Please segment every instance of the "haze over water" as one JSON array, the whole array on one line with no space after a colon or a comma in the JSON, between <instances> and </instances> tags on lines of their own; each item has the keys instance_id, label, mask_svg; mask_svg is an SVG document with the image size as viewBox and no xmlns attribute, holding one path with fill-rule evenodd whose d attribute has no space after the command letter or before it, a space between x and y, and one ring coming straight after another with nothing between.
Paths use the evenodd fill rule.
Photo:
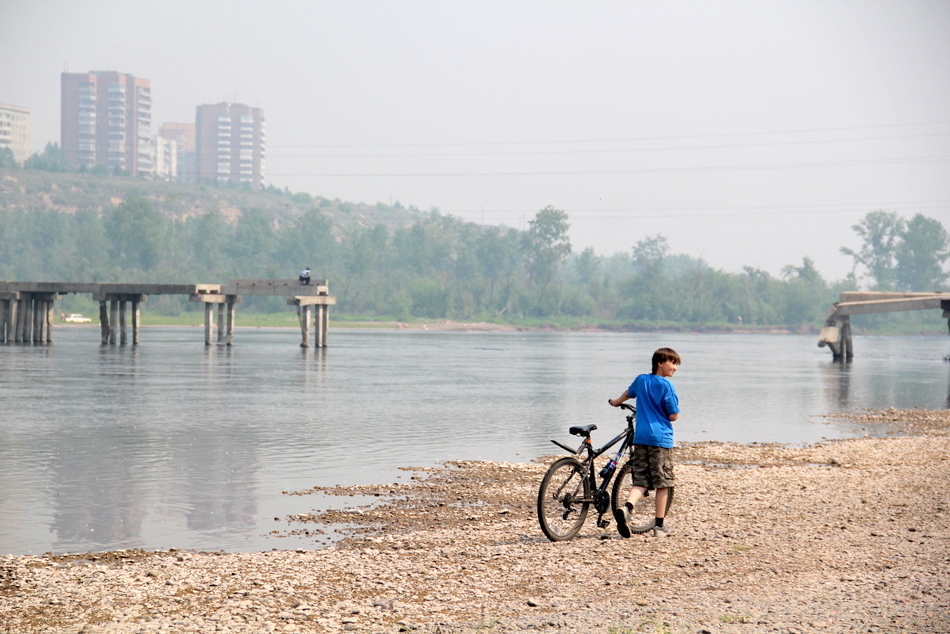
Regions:
<instances>
[{"instance_id":1,"label":"haze over water","mask_svg":"<svg viewBox=\"0 0 950 634\"><path fill-rule=\"evenodd\" d=\"M548 439L570 440L568 425L596 423L595 442L605 442L622 428L624 417L605 402L621 393L637 373L648 372L650 355L661 344L676 348L685 361L674 379L684 411L676 425L677 442L708 441L801 443L888 432L821 418L833 411L889 407L950 408L946 338L857 337L854 363L837 365L812 336L582 333L459 333L333 330L326 350L301 350L296 330L239 330L234 347L205 349L200 328L146 328L140 346L99 346L98 328L58 328L52 346L0 346L0 553L76 552L138 547L246 551L320 546L317 540L268 536L269 531L288 529L275 519L342 501L281 494L326 485L393 482L409 475L399 467L423 467L454 459L525 461L558 452Z\"/></svg>"}]
</instances>

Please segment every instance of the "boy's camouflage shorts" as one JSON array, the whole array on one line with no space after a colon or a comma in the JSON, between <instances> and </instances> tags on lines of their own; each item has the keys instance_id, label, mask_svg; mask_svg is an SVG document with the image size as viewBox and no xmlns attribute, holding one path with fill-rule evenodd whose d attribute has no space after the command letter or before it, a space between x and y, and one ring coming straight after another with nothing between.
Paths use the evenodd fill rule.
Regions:
<instances>
[{"instance_id":1,"label":"boy's camouflage shorts","mask_svg":"<svg viewBox=\"0 0 950 634\"><path fill-rule=\"evenodd\" d=\"M633 468L632 472L633 478L633 486L641 486L651 490L675 486L672 458L672 449L670 448L641 445L635 445L632 458Z\"/></svg>"}]
</instances>

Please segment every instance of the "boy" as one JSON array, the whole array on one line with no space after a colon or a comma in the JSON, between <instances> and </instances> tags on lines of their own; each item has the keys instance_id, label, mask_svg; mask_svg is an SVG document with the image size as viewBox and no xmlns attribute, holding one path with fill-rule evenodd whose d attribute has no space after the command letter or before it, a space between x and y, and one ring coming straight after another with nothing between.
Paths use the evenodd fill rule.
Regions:
<instances>
[{"instance_id":1,"label":"boy","mask_svg":"<svg viewBox=\"0 0 950 634\"><path fill-rule=\"evenodd\" d=\"M654 354L652 360L652 375L640 374L620 397L608 400L611 406L618 407L632 397L637 400L636 427L634 436L633 469L633 486L625 506L615 509L614 513L619 533L626 538L630 537L631 532L642 533L652 530L654 537L665 537L671 533L664 520L674 481L672 459L673 437L672 423L678 419L679 409L678 395L669 378L673 376L681 362L679 355L670 348L659 348ZM633 528L629 526L630 512L646 491L655 489L655 519L647 524Z\"/></svg>"}]
</instances>

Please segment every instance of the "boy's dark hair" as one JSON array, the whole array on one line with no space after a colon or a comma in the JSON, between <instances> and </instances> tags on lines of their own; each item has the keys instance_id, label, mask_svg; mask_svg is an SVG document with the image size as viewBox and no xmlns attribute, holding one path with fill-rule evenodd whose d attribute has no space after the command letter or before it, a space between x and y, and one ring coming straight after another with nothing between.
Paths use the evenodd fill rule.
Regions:
<instances>
[{"instance_id":1,"label":"boy's dark hair","mask_svg":"<svg viewBox=\"0 0 950 634\"><path fill-rule=\"evenodd\" d=\"M657 374L659 364L667 361L671 361L677 366L681 364L681 359L677 352L670 348L661 348L656 350L652 358L652 374Z\"/></svg>"}]
</instances>

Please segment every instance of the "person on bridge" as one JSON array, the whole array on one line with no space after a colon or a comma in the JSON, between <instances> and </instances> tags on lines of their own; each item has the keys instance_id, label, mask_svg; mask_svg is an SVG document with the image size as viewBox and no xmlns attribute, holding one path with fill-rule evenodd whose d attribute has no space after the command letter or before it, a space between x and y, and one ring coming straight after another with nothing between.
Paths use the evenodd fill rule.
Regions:
<instances>
[{"instance_id":1,"label":"person on bridge","mask_svg":"<svg viewBox=\"0 0 950 634\"><path fill-rule=\"evenodd\" d=\"M299 281L304 285L309 285L311 280L310 273L310 269L311 268L307 267L300 273L299 277Z\"/></svg>"},{"instance_id":2,"label":"person on bridge","mask_svg":"<svg viewBox=\"0 0 950 634\"><path fill-rule=\"evenodd\" d=\"M657 349L652 358L652 374L640 374L622 395L608 401L611 406L616 407L633 397L637 402L636 425L634 437L633 464L633 485L625 505L615 509L614 514L619 534L627 539L632 533L644 533L652 530L654 537L665 537L672 532L663 522L671 499L674 480L672 457L673 441L673 430L672 423L678 419L680 409L677 392L670 379L676 371L681 362L680 355L670 348ZM645 493L650 490L655 490L655 519L642 526L630 528L630 512Z\"/></svg>"}]
</instances>

